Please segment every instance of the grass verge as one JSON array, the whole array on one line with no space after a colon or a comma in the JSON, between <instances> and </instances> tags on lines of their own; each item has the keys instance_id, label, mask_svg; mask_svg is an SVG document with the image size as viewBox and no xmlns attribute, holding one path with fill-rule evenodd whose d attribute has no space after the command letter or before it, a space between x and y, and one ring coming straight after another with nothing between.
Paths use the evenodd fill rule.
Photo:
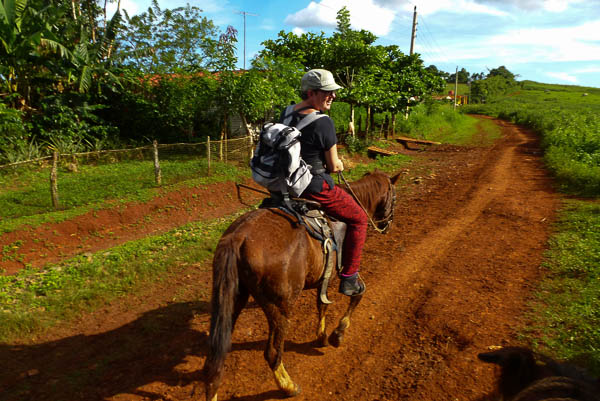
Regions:
<instances>
[{"instance_id":1,"label":"grass verge","mask_svg":"<svg viewBox=\"0 0 600 401\"><path fill-rule=\"evenodd\" d=\"M24 269L14 276L0 276L0 341L7 342L17 339L31 338L60 321L68 321L83 311L92 310L117 297L136 290L139 286L149 283L164 273L179 266L205 261L210 257L222 233L245 209L233 215L209 221L191 223L159 236L148 237L93 254L81 255L57 264L47 265L43 270L31 269Z\"/></svg>"},{"instance_id":2,"label":"grass verge","mask_svg":"<svg viewBox=\"0 0 600 401\"><path fill-rule=\"evenodd\" d=\"M600 203L596 202L571 200L567 201L557 224L557 232L551 239L545 265L549 273L540 286L533 304L530 317L534 323L525 333L526 339L542 351L560 359L566 359L587 367L596 374L600 376Z\"/></svg>"}]
</instances>

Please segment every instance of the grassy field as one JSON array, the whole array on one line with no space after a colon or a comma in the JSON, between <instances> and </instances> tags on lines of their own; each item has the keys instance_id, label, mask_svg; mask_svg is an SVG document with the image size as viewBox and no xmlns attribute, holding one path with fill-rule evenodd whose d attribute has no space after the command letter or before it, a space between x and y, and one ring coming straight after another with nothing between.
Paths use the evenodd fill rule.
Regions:
<instances>
[{"instance_id":1,"label":"grassy field","mask_svg":"<svg viewBox=\"0 0 600 401\"><path fill-rule=\"evenodd\" d=\"M23 167L15 170L3 171L0 175L0 232L7 232L25 224L32 226L52 221L57 222L85 213L90 210L111 207L107 202L117 199L121 202L142 201L150 199L159 193L159 189L155 183L153 161L126 160L118 163L80 165L76 174L63 166L58 170L58 179L60 210L54 210L49 189L49 167L39 167L35 168ZM249 176L248 172L226 163L212 162L210 177L206 159L194 158L182 158L162 161L161 166L163 187L182 185L195 185L235 179L243 175Z\"/></svg>"},{"instance_id":2,"label":"grassy field","mask_svg":"<svg viewBox=\"0 0 600 401\"><path fill-rule=\"evenodd\" d=\"M474 145L488 145L501 136L500 128L490 121L481 121L459 112L455 111L451 105L435 102L427 104L421 104L413 109L407 120L401 120L399 123L399 128L402 134L407 136L450 144L465 146ZM476 134L481 130L485 131L487 134L485 138L486 142L482 143Z\"/></svg>"},{"instance_id":3,"label":"grassy field","mask_svg":"<svg viewBox=\"0 0 600 401\"><path fill-rule=\"evenodd\" d=\"M469 85L460 83L459 82L457 91L457 95L469 95L470 93L470 89ZM453 83L447 83L445 92L439 95L445 95L452 91L454 92L455 88L455 84Z\"/></svg>"},{"instance_id":4,"label":"grassy field","mask_svg":"<svg viewBox=\"0 0 600 401\"><path fill-rule=\"evenodd\" d=\"M500 117L536 130L542 139L545 161L562 191L578 197L566 201L550 245L545 266L548 270L548 277L540 286L531 317L535 324L532 329L524 333L525 338L542 350L558 358L570 359L590 368L595 373L600 375L600 205L600 119L600 89L574 86L543 84L525 80L521 85L521 89L493 103L482 105L470 105L463 110Z\"/></svg>"}]
</instances>

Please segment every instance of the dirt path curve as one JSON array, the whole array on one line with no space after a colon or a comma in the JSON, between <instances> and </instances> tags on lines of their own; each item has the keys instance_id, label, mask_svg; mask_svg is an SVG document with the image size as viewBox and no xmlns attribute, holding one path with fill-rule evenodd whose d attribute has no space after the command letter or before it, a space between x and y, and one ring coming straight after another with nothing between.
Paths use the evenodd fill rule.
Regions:
<instances>
[{"instance_id":1,"label":"dirt path curve","mask_svg":"<svg viewBox=\"0 0 600 401\"><path fill-rule=\"evenodd\" d=\"M291 330L284 359L287 370L303 391L295 400L486 400L492 389L493 369L477 361L476 355L490 346L516 344L515 332L528 322L524 316L532 289L543 273L539 266L559 201L542 167L534 134L499 120L505 137L492 148L467 148L443 146L416 155L431 169L411 190L399 193L394 228L385 236L370 232L361 269L368 288L340 349L313 347L316 318L314 292L306 292L299 302L290 323ZM0 372L10 366L10 373L0 375L0 390L8 390L6 400L189 400L205 356L209 316L207 300L210 277L198 267L166 280L144 294L114 304L79 321L77 327L65 327L32 345L0 347ZM281 399L263 357L267 328L262 312L252 302L239 318L218 399L255 401ZM348 300L331 290L332 305L328 322L332 330Z\"/></svg>"}]
</instances>

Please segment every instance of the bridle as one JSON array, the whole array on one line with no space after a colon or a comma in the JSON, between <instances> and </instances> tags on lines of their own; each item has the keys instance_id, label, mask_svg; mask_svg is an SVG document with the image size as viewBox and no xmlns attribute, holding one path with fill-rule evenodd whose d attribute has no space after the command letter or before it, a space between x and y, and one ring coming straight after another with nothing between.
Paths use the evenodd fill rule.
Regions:
<instances>
[{"instance_id":1,"label":"bridle","mask_svg":"<svg viewBox=\"0 0 600 401\"><path fill-rule=\"evenodd\" d=\"M374 220L370 217L368 213L360 201L343 175L342 172L338 172L338 179L344 182L350 193L359 205L367 215L372 226L376 231L383 234L387 232L390 227L393 220L396 200L396 193L390 180L388 178L388 194L391 194L392 198L391 207L387 208L389 205L388 199L386 199L386 215L382 219ZM385 223L385 226L381 229L376 225L380 223Z\"/></svg>"}]
</instances>

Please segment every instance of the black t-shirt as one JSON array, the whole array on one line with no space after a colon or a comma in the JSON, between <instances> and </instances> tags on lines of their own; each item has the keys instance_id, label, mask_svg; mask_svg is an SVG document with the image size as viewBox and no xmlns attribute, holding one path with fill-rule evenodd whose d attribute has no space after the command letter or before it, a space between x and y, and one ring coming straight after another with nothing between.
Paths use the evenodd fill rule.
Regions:
<instances>
[{"instance_id":1,"label":"black t-shirt","mask_svg":"<svg viewBox=\"0 0 600 401\"><path fill-rule=\"evenodd\" d=\"M337 138L333 121L329 116L325 116L314 121L307 126L302 128L300 140L301 144L301 157L309 164L314 164L315 159L320 161L322 165L326 165L325 152L331 149L337 142ZM321 192L323 185L323 181L328 182L329 188L333 188L334 182L332 178L326 171L322 173L315 174L311 182L305 191L312 193L317 193ZM292 115L292 119L288 125L295 126L306 116L295 111Z\"/></svg>"}]
</instances>

